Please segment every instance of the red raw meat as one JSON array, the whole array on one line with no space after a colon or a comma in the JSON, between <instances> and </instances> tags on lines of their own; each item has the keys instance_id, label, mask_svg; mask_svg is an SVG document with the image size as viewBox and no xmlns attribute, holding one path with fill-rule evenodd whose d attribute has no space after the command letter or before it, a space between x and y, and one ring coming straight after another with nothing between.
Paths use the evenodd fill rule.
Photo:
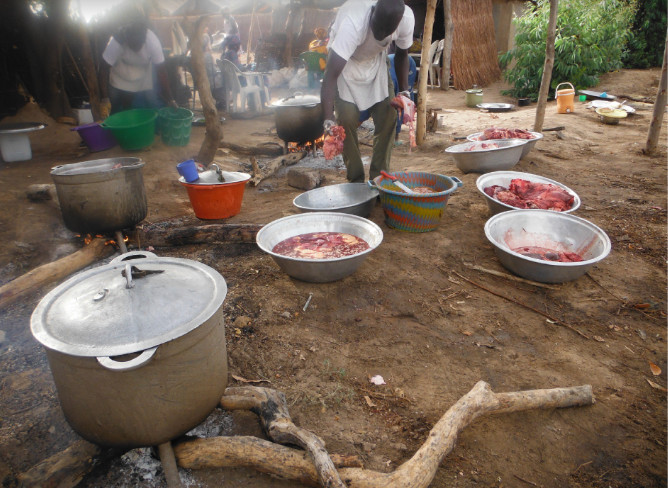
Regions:
<instances>
[{"instance_id":1,"label":"red raw meat","mask_svg":"<svg viewBox=\"0 0 668 488\"><path fill-rule=\"evenodd\" d=\"M519 129L488 128L484 130L482 134L479 138L479 140L502 139L510 139L514 138L519 139L534 139L535 137L530 131Z\"/></svg>"},{"instance_id":2,"label":"red raw meat","mask_svg":"<svg viewBox=\"0 0 668 488\"><path fill-rule=\"evenodd\" d=\"M545 260L545 261L562 262L579 262L584 261L582 257L576 253L570 252L562 252L535 246L522 246L511 250L518 253L531 258Z\"/></svg>"},{"instance_id":3,"label":"red raw meat","mask_svg":"<svg viewBox=\"0 0 668 488\"><path fill-rule=\"evenodd\" d=\"M552 184L535 183L521 179L512 179L508 189L498 185L494 185L484 188L484 192L491 197L511 206L522 209L542 209L558 211L565 211L571 209L574 202L574 196L562 189Z\"/></svg>"},{"instance_id":4,"label":"red raw meat","mask_svg":"<svg viewBox=\"0 0 668 488\"><path fill-rule=\"evenodd\" d=\"M324 139L323 152L326 160L330 160L343 152L344 142L346 136L345 133L345 129L341 126L333 126L330 130L332 134L327 134Z\"/></svg>"}]
</instances>

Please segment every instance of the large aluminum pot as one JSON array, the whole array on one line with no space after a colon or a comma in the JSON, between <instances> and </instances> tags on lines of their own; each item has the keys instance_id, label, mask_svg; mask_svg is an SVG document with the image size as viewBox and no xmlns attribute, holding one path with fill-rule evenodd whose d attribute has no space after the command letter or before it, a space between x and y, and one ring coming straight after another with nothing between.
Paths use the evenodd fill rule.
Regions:
<instances>
[{"instance_id":1,"label":"large aluminum pot","mask_svg":"<svg viewBox=\"0 0 668 488\"><path fill-rule=\"evenodd\" d=\"M65 225L72 231L83 233L108 233L133 227L144 219L147 213L147 202L142 173L143 161L138 158L123 157L94 160L57 166L51 169L51 176L55 184L61 210Z\"/></svg>"},{"instance_id":2,"label":"large aluminum pot","mask_svg":"<svg viewBox=\"0 0 668 488\"><path fill-rule=\"evenodd\" d=\"M323 135L324 131L323 125L324 121L324 115L321 104L320 97L313 95L305 95L298 92L290 96L282 99L274 103L275 119L277 134L283 141L302 144L319 139Z\"/></svg>"},{"instance_id":3,"label":"large aluminum pot","mask_svg":"<svg viewBox=\"0 0 668 488\"><path fill-rule=\"evenodd\" d=\"M227 359L222 305L227 292L225 280L217 271L198 262L179 258L160 258L149 252L130 252L112 260L109 264L79 273L55 288L41 300L31 317L31 329L35 338L44 346L65 417L75 431L89 441L104 446L130 448L162 444L187 432L202 422L218 404L227 384Z\"/></svg>"}]
</instances>

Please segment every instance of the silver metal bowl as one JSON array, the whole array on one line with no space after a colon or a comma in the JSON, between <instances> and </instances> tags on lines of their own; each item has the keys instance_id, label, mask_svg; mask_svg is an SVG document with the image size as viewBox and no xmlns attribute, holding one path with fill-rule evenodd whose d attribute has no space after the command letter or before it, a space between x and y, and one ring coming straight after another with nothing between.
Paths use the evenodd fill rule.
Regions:
<instances>
[{"instance_id":1,"label":"silver metal bowl","mask_svg":"<svg viewBox=\"0 0 668 488\"><path fill-rule=\"evenodd\" d=\"M520 159L524 157L535 147L536 143L544 137L542 133L530 131L534 138L532 139L489 139L494 141L501 140L517 140L524 141L524 145ZM483 132L477 132L467 136L467 141L480 141L480 137L482 136Z\"/></svg>"},{"instance_id":2,"label":"silver metal bowl","mask_svg":"<svg viewBox=\"0 0 668 488\"><path fill-rule=\"evenodd\" d=\"M526 180L535 183L543 183L552 184L561 188L575 197L572 207L567 210L560 213L572 213L580 207L581 201L579 197L573 190L558 182L542 176L527 173L512 171L496 171L479 176L476 182L476 186L485 199L492 214L496 214L502 212L512 210L518 210L518 208L509 205L487 195L483 190L489 186L498 185L507 188L509 187L511 180L518 178Z\"/></svg>"},{"instance_id":3,"label":"silver metal bowl","mask_svg":"<svg viewBox=\"0 0 668 488\"><path fill-rule=\"evenodd\" d=\"M379 193L378 189L371 188L365 183L343 183L314 189L301 194L293 200L293 204L302 212L315 212L319 211L344 213L356 215L363 217L369 217Z\"/></svg>"},{"instance_id":4,"label":"silver metal bowl","mask_svg":"<svg viewBox=\"0 0 668 488\"><path fill-rule=\"evenodd\" d=\"M371 251L379 246L383 238L383 233L378 225L360 216L334 212L309 212L285 217L274 221L261 228L256 237L256 241L261 250L269 254L283 271L294 278L304 281L319 283L337 281L355 272ZM369 249L357 254L340 258L324 259L308 259L294 258L274 253L272 249L281 241L299 235L314 232L336 232L347 233L363 239L369 244Z\"/></svg>"},{"instance_id":5,"label":"silver metal bowl","mask_svg":"<svg viewBox=\"0 0 668 488\"><path fill-rule=\"evenodd\" d=\"M519 162L525 141L517 139L512 139L508 140L498 140L488 141L496 143L499 147L497 148L478 150L467 150L480 144L480 142L468 142L448 147L445 151L453 156L456 166L464 173L474 172L479 173L486 173L492 171L511 169Z\"/></svg>"},{"instance_id":6,"label":"silver metal bowl","mask_svg":"<svg viewBox=\"0 0 668 488\"><path fill-rule=\"evenodd\" d=\"M598 227L584 219L568 214L544 210L515 210L494 215L486 223L484 229L486 237L494 247L501 264L510 271L524 278L543 283L560 283L575 280L583 275L608 255L611 249L611 242L606 233ZM564 252L575 252L582 257L584 261L572 263L555 262L532 258L511 250L522 246L534 246Z\"/></svg>"}]
</instances>

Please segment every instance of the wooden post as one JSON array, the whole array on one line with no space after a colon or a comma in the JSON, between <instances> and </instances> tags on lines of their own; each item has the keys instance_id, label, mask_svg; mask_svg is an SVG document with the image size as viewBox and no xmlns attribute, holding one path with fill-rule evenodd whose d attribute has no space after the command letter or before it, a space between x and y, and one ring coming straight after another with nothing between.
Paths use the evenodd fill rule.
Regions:
<instances>
[{"instance_id":1,"label":"wooden post","mask_svg":"<svg viewBox=\"0 0 668 488\"><path fill-rule=\"evenodd\" d=\"M444 23L445 31L444 39L443 56L440 77L440 89L445 91L449 90L449 84L451 68L451 60L454 28L454 24L452 18L452 11L451 6L452 0L443 0Z\"/></svg>"},{"instance_id":2,"label":"wooden post","mask_svg":"<svg viewBox=\"0 0 668 488\"><path fill-rule=\"evenodd\" d=\"M200 162L207 165L212 162L220 141L223 136L223 130L221 125L205 67L202 39L205 23L208 16L202 16L197 19L194 26L190 30L191 55L192 73L197 91L199 94L205 120L206 129L205 136L196 159Z\"/></svg>"},{"instance_id":3,"label":"wooden post","mask_svg":"<svg viewBox=\"0 0 668 488\"><path fill-rule=\"evenodd\" d=\"M430 46L432 41L433 25L437 0L428 0L425 19L422 46L420 69L418 81L418 91L416 139L417 145L424 144L426 132L426 117L427 95L427 81L431 60L428 59Z\"/></svg>"},{"instance_id":4,"label":"wooden post","mask_svg":"<svg viewBox=\"0 0 668 488\"><path fill-rule=\"evenodd\" d=\"M83 68L85 75L91 109L95 120L101 120L100 103L100 98L99 83L94 61L88 32L85 26L81 25L77 29L82 50Z\"/></svg>"},{"instance_id":5,"label":"wooden post","mask_svg":"<svg viewBox=\"0 0 668 488\"><path fill-rule=\"evenodd\" d=\"M651 155L656 151L657 145L666 105L667 99L667 82L668 35L667 33L666 42L664 48L664 54L663 63L660 81L654 106L652 119L650 125L645 151L646 154Z\"/></svg>"},{"instance_id":6,"label":"wooden post","mask_svg":"<svg viewBox=\"0 0 668 488\"><path fill-rule=\"evenodd\" d=\"M558 5L558 0L550 0L550 13L549 18L545 60L544 65L536 111L536 116L533 129L536 132L541 132L544 121L545 112L555 55L555 48L556 28Z\"/></svg>"}]
</instances>

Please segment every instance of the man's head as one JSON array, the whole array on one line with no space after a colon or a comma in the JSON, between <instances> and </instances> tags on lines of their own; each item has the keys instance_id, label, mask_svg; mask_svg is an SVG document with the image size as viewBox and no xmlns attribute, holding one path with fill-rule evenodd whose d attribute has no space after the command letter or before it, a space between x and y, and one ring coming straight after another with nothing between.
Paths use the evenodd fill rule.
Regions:
<instances>
[{"instance_id":1,"label":"man's head","mask_svg":"<svg viewBox=\"0 0 668 488\"><path fill-rule=\"evenodd\" d=\"M404 14L405 5L403 0L378 0L370 19L370 25L375 39L381 40L392 34L397 28Z\"/></svg>"}]
</instances>

